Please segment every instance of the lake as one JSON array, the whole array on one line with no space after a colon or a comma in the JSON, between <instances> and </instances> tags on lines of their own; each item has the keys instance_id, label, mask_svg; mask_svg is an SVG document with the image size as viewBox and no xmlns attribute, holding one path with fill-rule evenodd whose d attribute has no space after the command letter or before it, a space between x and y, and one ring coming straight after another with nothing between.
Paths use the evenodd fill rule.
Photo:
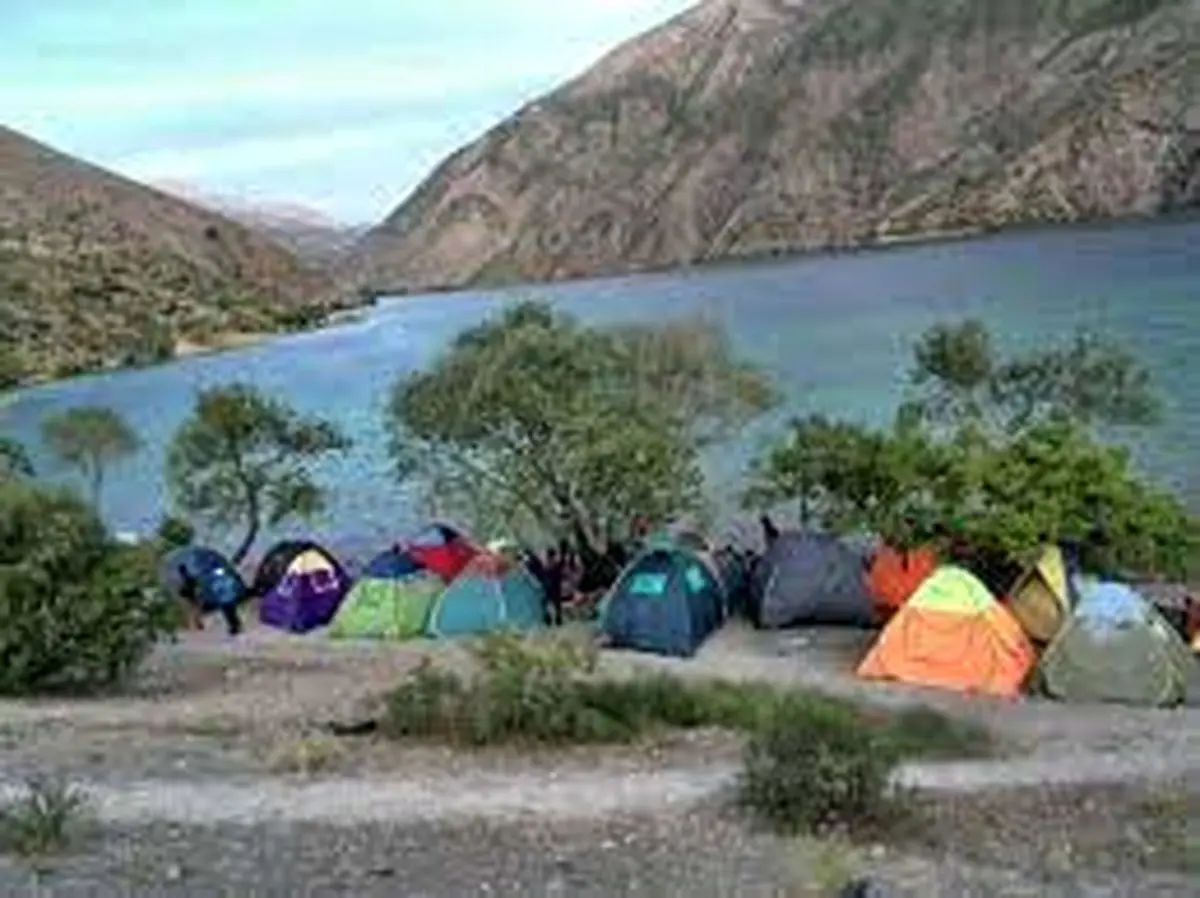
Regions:
<instances>
[{"instance_id":1,"label":"lake","mask_svg":"<svg viewBox=\"0 0 1200 898\"><path fill-rule=\"evenodd\" d=\"M1144 358L1167 402L1165 421L1136 446L1140 463L1200 507L1200 221L1192 220L1012 233L982 239L486 292L464 292L384 301L361 320L218 355L188 358L160 368L105 374L37 387L13 395L0 411L0 426L31 448L41 473L66 480L71 474L55 469L38 446L38 423L45 414L74 405L97 403L117 408L141 432L147 446L136 459L110 473L102 512L116 530L145 532L154 527L168 503L161 473L166 443L191 406L197 388L237 379L249 381L307 411L319 412L341 423L357 442L353 453L321 469L334 487L327 517L313 529L340 542L385 544L418 520L411 495L390 476L380 415L387 389L398 375L430 362L454 333L515 298L544 297L589 320L661 319L700 312L725 323L742 350L776 373L794 410L820 410L875 422L889 418L900 394L913 340L933 322L976 315L986 321L1008 347L1043 342L1084 327L1121 339ZM719 497L733 496L739 485L729 478L721 482Z\"/></svg>"}]
</instances>

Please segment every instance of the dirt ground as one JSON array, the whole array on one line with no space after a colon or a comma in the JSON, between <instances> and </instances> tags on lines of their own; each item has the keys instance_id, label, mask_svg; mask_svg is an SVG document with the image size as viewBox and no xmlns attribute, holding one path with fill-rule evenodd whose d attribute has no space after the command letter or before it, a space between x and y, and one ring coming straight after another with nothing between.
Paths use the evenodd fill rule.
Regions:
<instances>
[{"instance_id":1,"label":"dirt ground","mask_svg":"<svg viewBox=\"0 0 1200 898\"><path fill-rule=\"evenodd\" d=\"M755 833L725 812L715 796L737 768L741 741L727 734L701 731L650 745L529 755L502 751L479 754L329 737L326 724L373 714L380 696L428 653L457 664L463 651L453 645L336 643L319 636L293 637L256 628L234 641L212 632L188 634L158 651L130 695L85 702L0 702L0 785L42 772L106 786L113 799L174 784L215 794L224 783L255 792L271 782L326 784L348 793L346 820L271 823L267 809L251 822L217 814L207 823L180 821L167 826L119 814L81 854L56 864L49 894L128 894L118 883L143 882L135 894L185 895L280 887L291 893L421 895L820 895L831 880L867 870L886 875L904 895L1197 895L1200 884L1200 708L1160 709L1062 705L1033 699L1006 702L862 683L851 673L870 636L844 631L764 633L732 627L716 635L695 660L681 661L605 652L605 666L619 673L637 664L672 669L683 675L786 681L886 705L922 704L987 723L1009 746L1013 759L921 769L920 823L900 845L863 850L797 843ZM502 783L514 811L476 819L435 813L470 792L479 808ZM400 784L423 811L383 820L352 814ZM0 860L0 894L22 894L31 873L22 862ZM657 807L650 784L671 774L684 785L685 802ZM623 811L618 793L640 793Z\"/></svg>"}]
</instances>

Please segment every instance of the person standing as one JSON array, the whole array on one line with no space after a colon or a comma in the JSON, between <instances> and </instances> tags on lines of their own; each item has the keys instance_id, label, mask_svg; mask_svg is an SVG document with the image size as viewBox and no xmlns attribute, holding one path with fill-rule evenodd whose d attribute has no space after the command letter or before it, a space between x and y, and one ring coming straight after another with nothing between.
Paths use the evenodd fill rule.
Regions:
<instances>
[{"instance_id":1,"label":"person standing","mask_svg":"<svg viewBox=\"0 0 1200 898\"><path fill-rule=\"evenodd\" d=\"M552 547L548 549L544 569L543 587L546 597L549 622L555 626L561 626L563 622L564 584L565 566L566 560L560 551Z\"/></svg>"},{"instance_id":2,"label":"person standing","mask_svg":"<svg viewBox=\"0 0 1200 898\"><path fill-rule=\"evenodd\" d=\"M204 625L202 604L199 594L199 580L181 563L176 570L179 579L178 594L184 605L188 628L195 630L204 630Z\"/></svg>"},{"instance_id":3,"label":"person standing","mask_svg":"<svg viewBox=\"0 0 1200 898\"><path fill-rule=\"evenodd\" d=\"M179 594L188 610L189 624L193 629L204 630L204 613L212 608L206 606L201 595L201 584L199 579L181 563L177 570L179 578ZM228 634L237 637L243 630L237 606L237 600L222 603L218 607L226 623Z\"/></svg>"}]
</instances>

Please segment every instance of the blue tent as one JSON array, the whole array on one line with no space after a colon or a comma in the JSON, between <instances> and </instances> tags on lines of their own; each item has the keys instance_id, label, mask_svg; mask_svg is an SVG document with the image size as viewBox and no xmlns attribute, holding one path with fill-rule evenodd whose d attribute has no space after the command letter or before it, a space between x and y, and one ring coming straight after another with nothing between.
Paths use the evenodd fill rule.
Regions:
<instances>
[{"instance_id":1,"label":"blue tent","mask_svg":"<svg viewBox=\"0 0 1200 898\"><path fill-rule=\"evenodd\" d=\"M181 567L197 581L198 597L205 611L238 604L247 595L247 587L237 570L223 555L213 549L201 546L190 546L171 551L162 561L160 574L163 585L168 592L177 596L182 588Z\"/></svg>"},{"instance_id":2,"label":"blue tent","mask_svg":"<svg viewBox=\"0 0 1200 898\"><path fill-rule=\"evenodd\" d=\"M434 638L484 634L509 629L525 631L542 626L545 621L545 598L541 585L521 564L514 565L502 558L485 553L476 557L432 604L426 628L426 635Z\"/></svg>"},{"instance_id":3,"label":"blue tent","mask_svg":"<svg viewBox=\"0 0 1200 898\"><path fill-rule=\"evenodd\" d=\"M600 627L613 646L683 657L692 656L704 641L723 621L726 603L725 592L716 571L705 555L678 546L670 548L652 548L635 558L622 574L606 598L600 614Z\"/></svg>"},{"instance_id":4,"label":"blue tent","mask_svg":"<svg viewBox=\"0 0 1200 898\"><path fill-rule=\"evenodd\" d=\"M422 566L409 555L392 547L376 556L368 563L362 575L365 578L394 580L411 576L423 570Z\"/></svg>"}]
</instances>

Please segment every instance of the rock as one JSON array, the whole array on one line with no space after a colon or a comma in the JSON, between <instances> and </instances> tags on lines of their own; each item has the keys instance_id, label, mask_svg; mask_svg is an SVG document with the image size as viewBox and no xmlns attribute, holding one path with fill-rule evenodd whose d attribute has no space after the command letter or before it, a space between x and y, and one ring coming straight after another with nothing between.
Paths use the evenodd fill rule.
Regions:
<instances>
[{"instance_id":1,"label":"rock","mask_svg":"<svg viewBox=\"0 0 1200 898\"><path fill-rule=\"evenodd\" d=\"M863 877L850 881L838 894L838 898L897 898L897 894L891 885L882 880L871 877Z\"/></svg>"}]
</instances>

